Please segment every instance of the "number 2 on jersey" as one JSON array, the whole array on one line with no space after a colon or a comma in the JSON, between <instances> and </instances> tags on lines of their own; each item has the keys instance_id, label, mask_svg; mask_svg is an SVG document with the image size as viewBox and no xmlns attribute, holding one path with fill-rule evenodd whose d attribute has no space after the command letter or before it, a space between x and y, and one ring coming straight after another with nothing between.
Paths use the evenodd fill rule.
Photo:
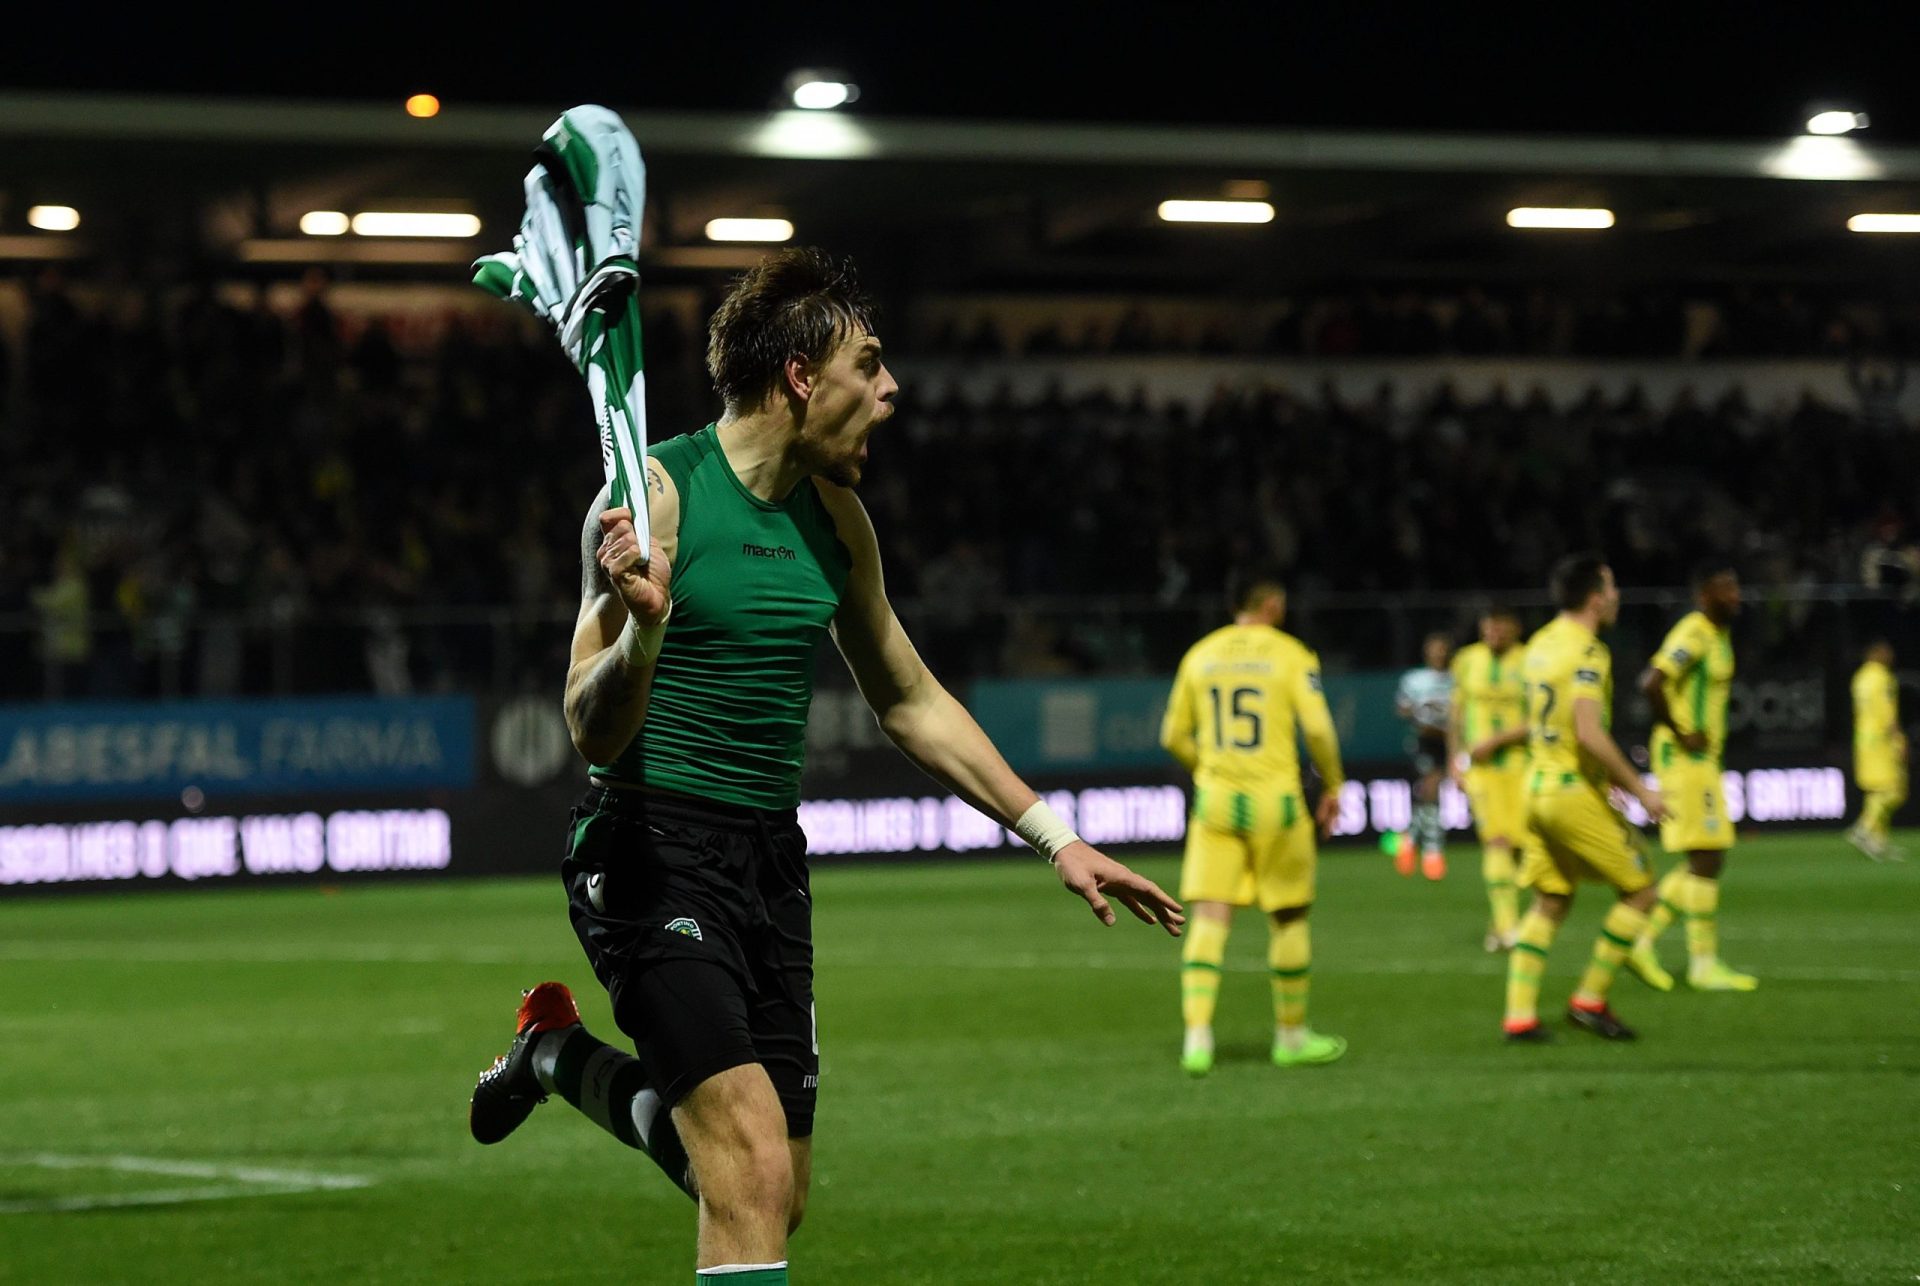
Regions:
<instances>
[{"instance_id":1,"label":"number 2 on jersey","mask_svg":"<svg viewBox=\"0 0 1920 1286\"><path fill-rule=\"evenodd\" d=\"M1255 706L1261 695L1258 689L1247 687L1233 689L1229 696L1218 686L1209 689L1213 707L1215 748L1257 749L1262 743L1263 717ZM1227 739L1226 720L1230 716L1235 724L1235 734L1230 743Z\"/></svg>"},{"instance_id":2,"label":"number 2 on jersey","mask_svg":"<svg viewBox=\"0 0 1920 1286\"><path fill-rule=\"evenodd\" d=\"M1558 732L1548 726L1556 699L1556 692L1551 685L1544 683L1536 683L1534 687L1540 699L1538 703L1532 710L1534 726L1543 741L1551 743L1558 740Z\"/></svg>"}]
</instances>

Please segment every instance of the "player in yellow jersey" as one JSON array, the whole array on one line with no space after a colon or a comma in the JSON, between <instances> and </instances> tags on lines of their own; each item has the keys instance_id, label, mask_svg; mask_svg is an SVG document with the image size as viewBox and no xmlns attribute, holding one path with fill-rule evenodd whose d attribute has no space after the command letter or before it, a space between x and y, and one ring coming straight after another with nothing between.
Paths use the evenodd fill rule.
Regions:
<instances>
[{"instance_id":1,"label":"player in yellow jersey","mask_svg":"<svg viewBox=\"0 0 1920 1286\"><path fill-rule=\"evenodd\" d=\"M1891 643L1879 638L1868 646L1862 667L1853 676L1851 687L1854 715L1854 782L1864 797L1861 815L1845 837L1874 861L1904 860L1904 854L1888 842L1891 818L1906 799L1908 789L1907 742L1899 720L1897 679L1892 670L1895 657Z\"/></svg>"},{"instance_id":2,"label":"player in yellow jersey","mask_svg":"<svg viewBox=\"0 0 1920 1286\"><path fill-rule=\"evenodd\" d=\"M1287 604L1281 584L1261 578L1236 595L1234 622L1205 636L1182 658L1161 729L1161 743L1194 777L1194 799L1182 873L1182 898L1192 903L1182 955L1183 1068L1192 1075L1206 1075L1215 1062L1212 1023L1233 908L1256 904L1270 917L1269 961L1276 1030L1270 1060L1281 1067L1331 1063L1346 1051L1345 1039L1315 1032L1306 1024L1311 954L1307 918L1314 894L1317 830L1324 837L1338 816L1342 769L1332 719L1322 692L1318 656L1280 628ZM1303 738L1323 781L1319 802L1309 813L1302 786L1297 740Z\"/></svg>"},{"instance_id":3,"label":"player in yellow jersey","mask_svg":"<svg viewBox=\"0 0 1920 1286\"><path fill-rule=\"evenodd\" d=\"M1520 618L1510 609L1494 606L1479 619L1480 642L1463 647L1452 661L1454 696L1448 732L1448 759L1451 775L1465 784L1482 846L1483 872L1492 918L1483 944L1489 953L1511 948L1518 921L1515 853L1525 827L1527 753L1526 696Z\"/></svg>"},{"instance_id":4,"label":"player in yellow jersey","mask_svg":"<svg viewBox=\"0 0 1920 1286\"><path fill-rule=\"evenodd\" d=\"M1651 707L1654 723L1648 751L1669 812L1661 827L1662 845L1670 855L1686 855L1659 884L1659 900L1627 963L1630 970L1659 991L1671 990L1675 982L1658 960L1655 943L1675 918L1685 916L1689 955L1688 983L1696 990L1753 991L1758 980L1727 966L1719 957L1717 919L1723 862L1736 837L1727 813L1722 780L1728 701L1735 664L1729 627L1742 606L1739 574L1725 561L1702 562L1691 577L1696 607L1673 626L1637 685Z\"/></svg>"},{"instance_id":5,"label":"player in yellow jersey","mask_svg":"<svg viewBox=\"0 0 1920 1286\"><path fill-rule=\"evenodd\" d=\"M1646 785L1610 735L1613 682L1610 651L1596 636L1618 618L1619 595L1610 566L1597 554L1579 554L1564 559L1553 569L1549 589L1560 613L1528 641L1523 669L1528 687L1529 768L1527 826L1520 883L1534 892L1533 902L1520 923L1508 970L1505 1029L1508 1041L1530 1042L1550 1039L1537 1014L1541 977L1550 946L1571 907L1575 886L1582 880L1607 883L1620 898L1607 914L1567 1014L1573 1024L1608 1040L1631 1040L1635 1034L1614 1016L1606 1000L1620 965L1642 930L1656 897L1650 870L1636 837L1607 799L1609 783L1639 800L1652 820L1664 819L1665 808L1657 789Z\"/></svg>"}]
</instances>

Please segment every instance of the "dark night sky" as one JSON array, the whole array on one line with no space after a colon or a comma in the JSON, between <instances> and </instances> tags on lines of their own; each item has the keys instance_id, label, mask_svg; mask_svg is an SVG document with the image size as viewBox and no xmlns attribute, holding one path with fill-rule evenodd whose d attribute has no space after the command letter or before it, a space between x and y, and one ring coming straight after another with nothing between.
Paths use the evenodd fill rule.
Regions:
<instances>
[{"instance_id":1,"label":"dark night sky","mask_svg":"<svg viewBox=\"0 0 1920 1286\"><path fill-rule=\"evenodd\" d=\"M299 17L256 17L225 26L166 5L76 28L64 6L8 18L0 52L0 88L151 91L388 100L424 88L447 100L553 105L586 99L639 108L757 110L768 106L784 75L798 65L840 65L864 88L858 111L874 115L1764 138L1794 132L1814 99L1854 100L1874 115L1869 141L1920 142L1920 103L1912 41L1920 22L1894 19L1907 5L1668 2L1660 5L1549 0L1526 6L1447 0L1417 3L1066 5L987 3L927 5L745 4L711 0L579 5L547 2L497 6L297 6ZM515 28L453 12L522 19Z\"/></svg>"}]
</instances>

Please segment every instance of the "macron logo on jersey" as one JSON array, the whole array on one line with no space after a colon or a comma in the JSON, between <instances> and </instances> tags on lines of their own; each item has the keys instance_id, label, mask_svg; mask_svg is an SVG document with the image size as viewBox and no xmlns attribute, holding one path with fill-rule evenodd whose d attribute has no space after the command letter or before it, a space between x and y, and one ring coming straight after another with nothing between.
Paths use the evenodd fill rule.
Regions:
<instances>
[{"instance_id":1,"label":"macron logo on jersey","mask_svg":"<svg viewBox=\"0 0 1920 1286\"><path fill-rule=\"evenodd\" d=\"M751 557L772 559L782 561L797 561L797 555L793 549L782 546L765 546L743 541L741 548L743 555Z\"/></svg>"}]
</instances>

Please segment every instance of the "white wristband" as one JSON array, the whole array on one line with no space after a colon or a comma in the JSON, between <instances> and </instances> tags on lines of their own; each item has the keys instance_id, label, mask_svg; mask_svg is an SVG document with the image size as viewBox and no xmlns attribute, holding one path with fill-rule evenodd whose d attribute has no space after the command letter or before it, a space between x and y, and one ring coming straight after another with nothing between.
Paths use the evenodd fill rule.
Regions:
<instances>
[{"instance_id":1,"label":"white wristband","mask_svg":"<svg viewBox=\"0 0 1920 1286\"><path fill-rule=\"evenodd\" d=\"M1080 841L1080 837L1042 800L1038 800L1024 812L1012 828L1020 838L1051 863L1062 849Z\"/></svg>"},{"instance_id":2,"label":"white wristband","mask_svg":"<svg viewBox=\"0 0 1920 1286\"><path fill-rule=\"evenodd\" d=\"M672 614L673 604L669 601L666 614L658 624L644 627L637 625L630 615L623 629L619 641L622 651L622 656L628 665L636 667L651 665L659 654L666 630Z\"/></svg>"}]
</instances>

